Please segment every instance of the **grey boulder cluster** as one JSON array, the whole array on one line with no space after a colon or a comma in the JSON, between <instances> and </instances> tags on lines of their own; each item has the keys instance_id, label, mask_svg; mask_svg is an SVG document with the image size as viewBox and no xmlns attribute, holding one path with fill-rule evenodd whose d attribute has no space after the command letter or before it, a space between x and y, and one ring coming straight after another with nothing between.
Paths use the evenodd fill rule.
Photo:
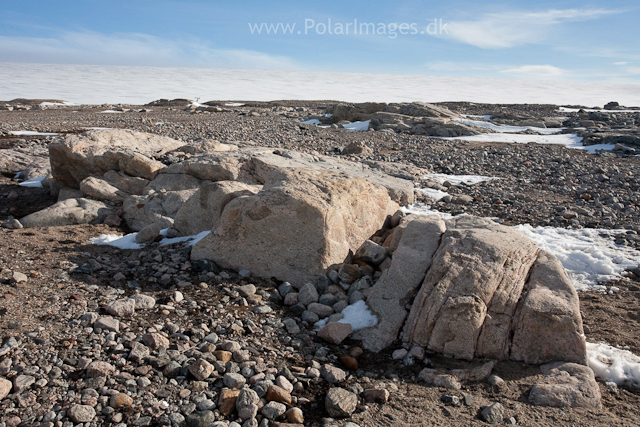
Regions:
<instances>
[{"instance_id":1,"label":"grey boulder cluster","mask_svg":"<svg viewBox=\"0 0 640 427\"><path fill-rule=\"evenodd\" d=\"M423 102L401 103L369 103L343 104L337 104L329 107L326 116L316 118L327 123L337 123L345 121L349 122L367 120L371 120L371 128L378 131L384 130L419 135L446 137L453 137L493 132L485 128L481 129L476 127L457 122L452 119L461 117L444 107Z\"/></svg>"}]
</instances>

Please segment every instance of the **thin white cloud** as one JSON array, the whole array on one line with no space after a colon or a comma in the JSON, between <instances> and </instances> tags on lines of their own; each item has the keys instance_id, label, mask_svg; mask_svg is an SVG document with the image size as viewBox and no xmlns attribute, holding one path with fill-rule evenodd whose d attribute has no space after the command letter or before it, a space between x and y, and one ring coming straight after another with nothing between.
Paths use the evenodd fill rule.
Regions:
<instances>
[{"instance_id":1,"label":"thin white cloud","mask_svg":"<svg viewBox=\"0 0 640 427\"><path fill-rule=\"evenodd\" d=\"M45 38L0 36L0 58L7 62L72 63L78 64L168 66L199 66L223 68L262 69L297 69L301 68L291 59L283 56L276 56L252 50L214 48L198 40L172 40L141 33L126 33L106 34L88 31L82 32L74 32L64 31L55 36Z\"/></svg>"},{"instance_id":2,"label":"thin white cloud","mask_svg":"<svg viewBox=\"0 0 640 427\"><path fill-rule=\"evenodd\" d=\"M563 76L566 72L566 71L560 68L554 66L548 65L526 65L507 69L499 71L502 73L509 74L517 76L522 76L528 78L555 78Z\"/></svg>"},{"instance_id":3,"label":"thin white cloud","mask_svg":"<svg viewBox=\"0 0 640 427\"><path fill-rule=\"evenodd\" d=\"M614 62L614 65L621 66L627 65L630 63L626 62L622 61L623 62Z\"/></svg>"},{"instance_id":4,"label":"thin white cloud","mask_svg":"<svg viewBox=\"0 0 640 427\"><path fill-rule=\"evenodd\" d=\"M600 9L589 9L585 10L571 9L560 10L552 9L544 12L519 12L515 11L486 14L476 20L464 21L449 21L447 29L440 37L487 49L509 48L530 43L539 43L545 40L551 31L565 23L598 19L604 16L619 13L619 11Z\"/></svg>"}]
</instances>

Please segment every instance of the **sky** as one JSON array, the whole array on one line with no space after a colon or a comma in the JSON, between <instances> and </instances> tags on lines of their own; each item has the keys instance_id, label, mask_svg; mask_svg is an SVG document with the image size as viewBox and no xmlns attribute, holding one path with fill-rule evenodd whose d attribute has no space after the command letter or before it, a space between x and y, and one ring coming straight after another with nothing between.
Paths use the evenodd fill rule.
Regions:
<instances>
[{"instance_id":1,"label":"sky","mask_svg":"<svg viewBox=\"0 0 640 427\"><path fill-rule=\"evenodd\" d=\"M65 1L38 0L12 1L0 1L0 62L112 65L327 71L518 79L640 83L640 3L635 0L584 1L558 0L552 2L514 0L507 2L454 0L445 2L420 0L394 1L274 1L148 0L122 1L69 0Z\"/></svg>"}]
</instances>

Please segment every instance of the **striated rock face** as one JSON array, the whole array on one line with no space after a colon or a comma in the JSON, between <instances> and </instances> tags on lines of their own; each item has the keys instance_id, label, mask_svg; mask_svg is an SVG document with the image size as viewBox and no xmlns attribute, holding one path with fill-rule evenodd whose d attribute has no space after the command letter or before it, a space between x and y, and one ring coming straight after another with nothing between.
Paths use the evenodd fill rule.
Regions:
<instances>
[{"instance_id":1,"label":"striated rock face","mask_svg":"<svg viewBox=\"0 0 640 427\"><path fill-rule=\"evenodd\" d=\"M371 290L367 303L372 312L378 316L379 322L377 328L368 328L357 334L355 338L362 339L366 348L373 351L379 351L388 346L395 340L401 328L408 313L405 307L415 295L432 261L433 256L440 243L441 237L445 230L445 222L437 216L420 216L414 215L407 218L399 229L401 237L394 254L391 264Z\"/></svg>"},{"instance_id":2,"label":"striated rock face","mask_svg":"<svg viewBox=\"0 0 640 427\"><path fill-rule=\"evenodd\" d=\"M522 361L528 363L539 364L559 360L586 364L586 351L577 296L558 259L540 249L528 238L512 228L496 224L490 220L466 216L443 221L433 216L430 225L423 219L403 224L391 235L398 242L389 268L371 290L366 302L379 319L378 326L357 332L365 348L378 351L393 343L404 324L402 339L405 343L424 347L431 351L462 359L485 358ZM405 307L419 288L408 316Z\"/></svg>"},{"instance_id":3,"label":"striated rock face","mask_svg":"<svg viewBox=\"0 0 640 427\"><path fill-rule=\"evenodd\" d=\"M400 207L390 199L387 189L365 179L334 172L280 167L270 164L271 172L267 173L263 190L253 196L238 197L227 204L220 217L217 228L208 236L195 245L192 251L192 259L212 259L225 268L247 268L263 277L275 277L281 280L300 283L313 279L329 265L341 262L352 251L357 250L361 243L374 233L387 216Z\"/></svg>"},{"instance_id":4,"label":"striated rock face","mask_svg":"<svg viewBox=\"0 0 640 427\"><path fill-rule=\"evenodd\" d=\"M49 144L49 153L53 177L67 186L77 188L80 182L89 176L100 177L107 171L122 171L131 176L153 179L157 173L164 165L152 158L182 146L182 142L166 137L141 132L119 129L93 130L77 135L67 135L64 139Z\"/></svg>"}]
</instances>

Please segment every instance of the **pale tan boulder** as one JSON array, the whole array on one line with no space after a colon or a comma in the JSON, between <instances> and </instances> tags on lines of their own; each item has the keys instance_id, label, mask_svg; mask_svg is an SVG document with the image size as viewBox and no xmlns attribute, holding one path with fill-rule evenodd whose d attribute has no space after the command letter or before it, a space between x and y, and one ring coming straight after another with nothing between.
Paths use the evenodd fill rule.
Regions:
<instances>
[{"instance_id":1,"label":"pale tan boulder","mask_svg":"<svg viewBox=\"0 0 640 427\"><path fill-rule=\"evenodd\" d=\"M215 230L223 211L227 204L237 197L254 195L259 192L262 186L250 185L235 181L220 181L213 183L207 183L201 186L184 204L176 214L173 227L177 229L182 236L194 235L206 230Z\"/></svg>"},{"instance_id":2,"label":"pale tan boulder","mask_svg":"<svg viewBox=\"0 0 640 427\"><path fill-rule=\"evenodd\" d=\"M474 357L487 313L494 311L499 314L515 311L515 307L527 276L528 266L532 265L539 249L530 239L514 229L496 224L489 220L466 216L447 221L447 229L422 286L414 302L406 324L404 340L456 358L469 359ZM493 328L491 338L498 349L509 348L509 330ZM509 355L490 347L486 349L482 346L484 353L494 353L498 359Z\"/></svg>"},{"instance_id":3,"label":"pale tan boulder","mask_svg":"<svg viewBox=\"0 0 640 427\"><path fill-rule=\"evenodd\" d=\"M588 366L572 363L564 363L560 362L542 366L541 369L546 376L543 381L533 386L529 395L529 403L533 405L557 407L577 407L598 409L602 408L600 389L593 372Z\"/></svg>"},{"instance_id":4,"label":"pale tan boulder","mask_svg":"<svg viewBox=\"0 0 640 427\"><path fill-rule=\"evenodd\" d=\"M238 197L227 204L222 213L216 230L195 245L191 253L192 259L211 259L224 268L246 268L261 277L275 277L281 280L298 283L312 280L328 266L342 262L349 252L357 250L361 243L374 233L387 216L394 213L399 206L390 199L387 189L364 179L324 170L285 168L275 168L267 175L263 190L253 196Z\"/></svg>"},{"instance_id":5,"label":"pale tan boulder","mask_svg":"<svg viewBox=\"0 0 640 427\"><path fill-rule=\"evenodd\" d=\"M76 188L82 180L90 176L102 177L109 170L126 172L129 176L136 176L152 180L163 165L152 158L180 147L184 143L170 138L146 133L120 129L107 129L105 130L93 130L80 134L71 134L49 145L49 153L53 177L65 185Z\"/></svg>"},{"instance_id":6,"label":"pale tan boulder","mask_svg":"<svg viewBox=\"0 0 640 427\"><path fill-rule=\"evenodd\" d=\"M21 218L20 221L25 228L39 227L62 226L79 224L100 223L109 215L114 214L113 210L106 206L103 202L99 201L82 198L71 198L56 203L44 209Z\"/></svg>"},{"instance_id":7,"label":"pale tan boulder","mask_svg":"<svg viewBox=\"0 0 640 427\"><path fill-rule=\"evenodd\" d=\"M522 295L522 302L514 318L513 341L511 348L511 359L539 365L551 361L565 361L587 364L586 348L578 296L560 261L550 253L541 251L531 270L526 292Z\"/></svg>"}]
</instances>

